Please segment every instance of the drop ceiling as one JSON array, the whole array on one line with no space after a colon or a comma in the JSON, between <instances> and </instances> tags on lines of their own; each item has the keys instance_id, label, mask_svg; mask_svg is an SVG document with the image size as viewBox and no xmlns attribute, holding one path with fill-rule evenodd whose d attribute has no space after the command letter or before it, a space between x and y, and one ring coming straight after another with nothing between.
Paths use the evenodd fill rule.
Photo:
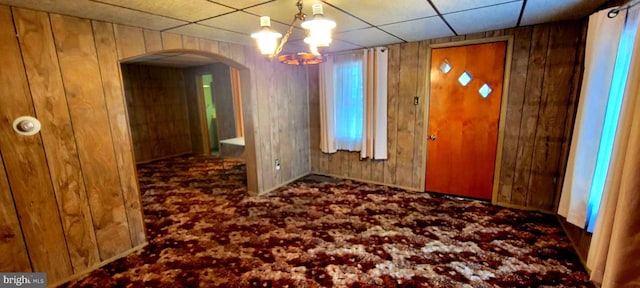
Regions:
<instances>
[{"instance_id":1,"label":"drop ceiling","mask_svg":"<svg viewBox=\"0 0 640 288\"><path fill-rule=\"evenodd\" d=\"M336 21L337 25L330 51L338 51L473 33L584 17L593 12L608 0L417 0L323 0L325 16ZM259 29L259 16L266 15L271 16L273 28L284 34L297 10L295 6L296 0L0 0L3 4L110 22L240 44L254 45L249 35ZM306 50L303 40L304 32L298 25L285 48L286 52ZM311 15L311 5L319 0L308 0L303 2L304 6L303 12Z\"/></svg>"}]
</instances>

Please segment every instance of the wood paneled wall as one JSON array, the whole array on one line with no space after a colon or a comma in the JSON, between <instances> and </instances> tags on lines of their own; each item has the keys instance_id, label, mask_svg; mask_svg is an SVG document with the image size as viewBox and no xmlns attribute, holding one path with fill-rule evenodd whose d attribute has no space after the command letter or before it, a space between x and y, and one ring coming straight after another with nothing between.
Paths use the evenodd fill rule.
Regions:
<instances>
[{"instance_id":1,"label":"wood paneled wall","mask_svg":"<svg viewBox=\"0 0 640 288\"><path fill-rule=\"evenodd\" d=\"M311 154L312 172L375 182L423 191L421 177L424 170L423 156L426 150L424 115L427 101L428 64L427 53L430 44L436 44L507 35L512 35L514 40L509 86L501 169L497 204L548 211L556 210L557 197L564 173L574 119L582 72L586 24L582 21L569 21L481 33L394 45L390 46L388 89L388 160L359 160L359 153L341 151L334 154L323 154L319 148L319 106L316 67L309 67ZM413 105L414 96L419 96L421 105Z\"/></svg>"},{"instance_id":2,"label":"wood paneled wall","mask_svg":"<svg viewBox=\"0 0 640 288\"><path fill-rule=\"evenodd\" d=\"M189 113L187 105L185 82L183 76L182 69L175 68L143 65L125 64L122 67L122 74L132 139L134 148L136 163L144 162L192 152L189 124Z\"/></svg>"},{"instance_id":3,"label":"wood paneled wall","mask_svg":"<svg viewBox=\"0 0 640 288\"><path fill-rule=\"evenodd\" d=\"M248 182L248 190L255 193L265 192L310 172L307 80L303 68L272 63L256 53L255 48L180 35L0 5L0 92L0 153L1 157L0 186L0 227L4 237L0 243L3 252L10 248L11 254L5 253L0 261L0 271L47 271L49 283L54 284L121 256L146 243L134 159L119 61L153 52L180 49L220 56L220 61L240 69L242 83ZM42 132L30 137L21 136L12 131L12 120L23 115L35 115L42 123ZM282 169L275 172L273 159L281 159Z\"/></svg>"},{"instance_id":4,"label":"wood paneled wall","mask_svg":"<svg viewBox=\"0 0 640 288\"><path fill-rule=\"evenodd\" d=\"M138 188L123 99L112 27L98 22L23 9L0 6L1 52L3 92L1 100L2 137L0 141L0 148L25 243L25 253L15 252L18 266L22 267L20 255L28 255L32 270L47 272L50 284L76 273L81 273L100 263L146 243ZM42 124L42 132L33 136L20 136L12 131L11 121L21 115L36 115ZM3 214L11 213L11 209L3 207Z\"/></svg>"}]
</instances>

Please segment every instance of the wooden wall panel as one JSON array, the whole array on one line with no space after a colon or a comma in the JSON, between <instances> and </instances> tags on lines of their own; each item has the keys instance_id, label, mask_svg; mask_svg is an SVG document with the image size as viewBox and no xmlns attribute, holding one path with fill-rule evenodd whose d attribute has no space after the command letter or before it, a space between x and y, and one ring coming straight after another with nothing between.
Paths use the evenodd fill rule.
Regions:
<instances>
[{"instance_id":1,"label":"wooden wall panel","mask_svg":"<svg viewBox=\"0 0 640 288\"><path fill-rule=\"evenodd\" d=\"M398 97L398 115L402 116L398 118L397 133L397 155L396 170L405 171L409 173L396 173L397 185L405 187L412 187L413 167L413 153L414 149L420 149L420 147L414 147L415 125L415 121L416 105L414 105L414 98L417 92L417 87L418 61L417 60L419 53L420 42L411 42L401 46L400 63L399 79L400 78Z\"/></svg>"},{"instance_id":2,"label":"wooden wall panel","mask_svg":"<svg viewBox=\"0 0 640 288\"><path fill-rule=\"evenodd\" d=\"M525 99L522 112L522 118L520 124L516 163L512 190L510 204L521 206L527 206L527 194L531 172L531 167L534 148L535 136L538 120L539 105L541 101L543 81L549 38L549 25L541 25L533 27L532 40L532 46L529 59L527 78L525 91L524 95Z\"/></svg>"},{"instance_id":3,"label":"wooden wall panel","mask_svg":"<svg viewBox=\"0 0 640 288\"><path fill-rule=\"evenodd\" d=\"M145 41L146 39L141 28L134 27L123 25L119 25L115 24L115 36L117 40L117 52L119 56L119 59L123 59L128 58L139 55L145 54L146 51L145 46ZM150 40L149 43L152 45L157 42L151 40L151 36L149 36Z\"/></svg>"},{"instance_id":4,"label":"wooden wall panel","mask_svg":"<svg viewBox=\"0 0 640 288\"><path fill-rule=\"evenodd\" d=\"M515 169L517 159L518 143L520 132L520 125L512 125L509 123L520 123L522 118L524 99L527 77L532 33L533 27L529 26L515 30L514 37L513 52L508 95L508 111L511 111L506 116L505 123L510 124L505 127L505 140L503 143L502 166L500 178L500 191L497 201L499 202L510 203L512 194Z\"/></svg>"},{"instance_id":5,"label":"wooden wall panel","mask_svg":"<svg viewBox=\"0 0 640 288\"><path fill-rule=\"evenodd\" d=\"M148 52L161 51L162 49L162 42L161 33L158 31L151 30L147 29L143 29L144 43L144 47Z\"/></svg>"},{"instance_id":6,"label":"wooden wall panel","mask_svg":"<svg viewBox=\"0 0 640 288\"><path fill-rule=\"evenodd\" d=\"M24 24L18 26L18 34L21 40L22 51L27 76L30 84L35 112L42 125L41 135L59 207L66 207L60 210L63 227L74 271L82 271L100 260L98 252L92 218L87 197L85 186L67 103L65 96L53 39L49 29L50 25L48 17L45 13L37 13L27 10L16 10L14 16L17 21Z\"/></svg>"},{"instance_id":7,"label":"wooden wall panel","mask_svg":"<svg viewBox=\"0 0 640 288\"><path fill-rule=\"evenodd\" d=\"M398 143L397 142L397 136L399 117L400 117L398 113L400 73L400 49L401 45L393 45L389 48L388 69L388 85L387 116L388 158L385 162L384 176L384 180L382 183L393 185L397 184L397 158L396 160Z\"/></svg>"},{"instance_id":8,"label":"wooden wall panel","mask_svg":"<svg viewBox=\"0 0 640 288\"><path fill-rule=\"evenodd\" d=\"M0 157L0 230L2 234L2 238L0 238L0 251L3 251L4 256L0 258L0 271L31 271L31 264L30 264L27 251L22 234L17 212L15 208L13 198L7 178L2 157Z\"/></svg>"},{"instance_id":9,"label":"wooden wall panel","mask_svg":"<svg viewBox=\"0 0 640 288\"><path fill-rule=\"evenodd\" d=\"M212 53L214 54L218 54L219 52L218 45L219 45L218 41L204 39L200 39L199 44L199 50Z\"/></svg>"},{"instance_id":10,"label":"wooden wall panel","mask_svg":"<svg viewBox=\"0 0 640 288\"><path fill-rule=\"evenodd\" d=\"M162 32L161 34L163 49L167 50L172 49L182 49L183 47L182 39L181 35L167 32Z\"/></svg>"},{"instance_id":11,"label":"wooden wall panel","mask_svg":"<svg viewBox=\"0 0 640 288\"><path fill-rule=\"evenodd\" d=\"M5 6L0 7L0 75L2 97L0 97L0 149L19 218L33 271L47 271L48 281L55 281L72 274L73 270L67 246L49 170L40 134L28 137L19 135L12 130L12 121L22 115L35 115L20 50L18 44L10 10ZM47 14L38 12L16 9L14 14L16 31L21 31L23 36L30 33L39 33L48 26ZM51 41L42 45L52 45Z\"/></svg>"},{"instance_id":12,"label":"wooden wall panel","mask_svg":"<svg viewBox=\"0 0 640 288\"><path fill-rule=\"evenodd\" d=\"M125 86L125 94L131 127L131 132L136 162L144 162L192 152L192 146L190 133L189 112L186 95L186 88L183 74L181 69L166 67L126 64L121 66Z\"/></svg>"},{"instance_id":13,"label":"wooden wall panel","mask_svg":"<svg viewBox=\"0 0 640 288\"><path fill-rule=\"evenodd\" d=\"M198 38L184 35L182 37L183 45L183 49L198 50L199 48L199 42Z\"/></svg>"},{"instance_id":14,"label":"wooden wall panel","mask_svg":"<svg viewBox=\"0 0 640 288\"><path fill-rule=\"evenodd\" d=\"M551 26L550 28L548 54L544 72L544 83L542 89L541 103L539 105L539 120L536 129L534 148L532 159L531 173L527 195L528 197L527 205L549 211L554 209L556 182L559 176L559 166L563 143L567 141L564 139L565 121L572 109L568 109L571 96L574 73L574 64L581 31L580 22L570 22L562 26Z\"/></svg>"},{"instance_id":15,"label":"wooden wall panel","mask_svg":"<svg viewBox=\"0 0 640 288\"><path fill-rule=\"evenodd\" d=\"M463 40L488 38L505 35L513 35L514 42L505 126L505 136L503 145L497 204L549 211L555 210L560 185L556 182L563 177L570 134L565 130L573 126L584 50L584 21L569 21L511 29L501 30L401 44L391 45L389 53L388 100L388 144L389 158L385 161L357 160L349 152L340 152L330 155L321 153L317 143L311 143L312 172L369 181L423 191L423 159L426 123L422 123L424 108L413 106L413 96L420 96L421 103L429 100L422 98L426 93L426 51L429 45ZM319 133L319 119L310 119L311 140L320 138L312 133ZM316 86L309 86L310 103L317 103L318 91ZM310 105L310 117L319 117L313 109L319 109L317 105ZM309 73L310 83L317 80L316 73Z\"/></svg>"},{"instance_id":16,"label":"wooden wall panel","mask_svg":"<svg viewBox=\"0 0 640 288\"><path fill-rule=\"evenodd\" d=\"M122 195L114 146L101 78L91 24L90 20L58 15L51 15L51 23L69 110L74 127L75 136L94 222L96 237L101 258L105 260L115 256L132 247L125 207Z\"/></svg>"},{"instance_id":17,"label":"wooden wall panel","mask_svg":"<svg viewBox=\"0 0 640 288\"><path fill-rule=\"evenodd\" d=\"M131 138L129 132L129 124L125 108L124 96L121 83L120 68L118 64L118 59L113 27L110 23L96 21L92 21L94 35L101 76L109 118L109 122L111 130L121 186L125 203L131 239L133 246L144 244L146 240L139 189Z\"/></svg>"}]
</instances>

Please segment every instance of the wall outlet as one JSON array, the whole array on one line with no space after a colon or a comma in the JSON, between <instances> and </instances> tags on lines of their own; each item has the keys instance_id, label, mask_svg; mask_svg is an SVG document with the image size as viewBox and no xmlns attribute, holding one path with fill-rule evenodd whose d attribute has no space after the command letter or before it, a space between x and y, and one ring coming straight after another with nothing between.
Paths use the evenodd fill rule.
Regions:
<instances>
[{"instance_id":1,"label":"wall outlet","mask_svg":"<svg viewBox=\"0 0 640 288\"><path fill-rule=\"evenodd\" d=\"M279 170L281 169L281 165L279 160L277 158L275 161L275 170Z\"/></svg>"}]
</instances>

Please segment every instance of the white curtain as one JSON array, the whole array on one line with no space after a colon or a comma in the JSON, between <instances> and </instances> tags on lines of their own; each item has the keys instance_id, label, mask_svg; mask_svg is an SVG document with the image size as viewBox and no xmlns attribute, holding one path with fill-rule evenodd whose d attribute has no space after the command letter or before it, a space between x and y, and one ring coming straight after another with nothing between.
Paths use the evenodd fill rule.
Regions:
<instances>
[{"instance_id":1,"label":"white curtain","mask_svg":"<svg viewBox=\"0 0 640 288\"><path fill-rule=\"evenodd\" d=\"M585 69L570 151L568 163L559 206L557 213L567 218L567 221L584 228L587 220L587 208L591 189L593 182L597 156L599 151L605 116L620 39L624 26L625 13L621 12L618 16L612 19L607 16L609 9L592 14L589 19L586 51L585 52Z\"/></svg>"},{"instance_id":2,"label":"white curtain","mask_svg":"<svg viewBox=\"0 0 640 288\"><path fill-rule=\"evenodd\" d=\"M388 49L383 47L364 49L364 85L365 89L364 98L365 108L363 136L362 143L361 158L383 159L387 159L387 87L388 65Z\"/></svg>"},{"instance_id":3,"label":"white curtain","mask_svg":"<svg viewBox=\"0 0 640 288\"><path fill-rule=\"evenodd\" d=\"M335 140L335 122L334 85L333 68L334 70L333 57L327 56L325 62L319 65L319 91L321 135L320 136L321 143L320 144L321 151L325 153L333 153L337 152L337 148Z\"/></svg>"},{"instance_id":4,"label":"white curtain","mask_svg":"<svg viewBox=\"0 0 640 288\"><path fill-rule=\"evenodd\" d=\"M621 41L621 61L628 63L629 71L617 79L624 81L623 101L613 147L613 153L607 177L603 195L600 213L598 217L587 259L587 266L591 271L591 279L595 282L600 283L602 288L615 287L640 287L640 228L640 89L640 37L638 37L638 25L640 25L640 6L631 7L626 15L625 26ZM620 13L616 18L620 17L625 19L625 13Z\"/></svg>"},{"instance_id":5,"label":"white curtain","mask_svg":"<svg viewBox=\"0 0 640 288\"><path fill-rule=\"evenodd\" d=\"M361 158L387 159L387 93L387 72L388 50L384 48L373 48L339 55L327 56L327 61L321 64L319 70L320 93L321 151L327 153L333 153L339 150L360 151Z\"/></svg>"}]
</instances>

